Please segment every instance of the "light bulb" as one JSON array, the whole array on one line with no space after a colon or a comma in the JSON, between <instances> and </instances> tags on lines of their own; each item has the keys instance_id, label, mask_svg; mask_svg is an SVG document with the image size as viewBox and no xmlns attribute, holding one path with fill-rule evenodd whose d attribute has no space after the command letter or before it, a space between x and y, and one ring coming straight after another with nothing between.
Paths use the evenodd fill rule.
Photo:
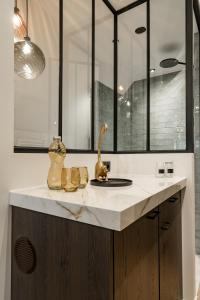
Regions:
<instances>
[{"instance_id":1,"label":"light bulb","mask_svg":"<svg viewBox=\"0 0 200 300\"><path fill-rule=\"evenodd\" d=\"M121 85L120 84L118 88L119 90L120 91L122 92L124 89L125 88Z\"/></svg>"},{"instance_id":2,"label":"light bulb","mask_svg":"<svg viewBox=\"0 0 200 300\"><path fill-rule=\"evenodd\" d=\"M30 54L32 49L28 42L25 42L23 47L22 50L25 55L26 55Z\"/></svg>"},{"instance_id":3,"label":"light bulb","mask_svg":"<svg viewBox=\"0 0 200 300\"><path fill-rule=\"evenodd\" d=\"M150 73L153 73L151 74L155 73L156 69L152 68L151 70L150 68Z\"/></svg>"},{"instance_id":4,"label":"light bulb","mask_svg":"<svg viewBox=\"0 0 200 300\"><path fill-rule=\"evenodd\" d=\"M131 106L131 102L129 101L126 102L126 103L129 108Z\"/></svg>"}]
</instances>

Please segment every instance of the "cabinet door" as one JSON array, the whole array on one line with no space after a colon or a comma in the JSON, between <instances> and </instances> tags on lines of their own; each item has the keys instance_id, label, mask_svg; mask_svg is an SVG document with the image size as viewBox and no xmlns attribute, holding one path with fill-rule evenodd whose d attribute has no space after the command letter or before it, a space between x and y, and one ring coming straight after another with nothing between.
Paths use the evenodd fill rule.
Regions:
<instances>
[{"instance_id":1,"label":"cabinet door","mask_svg":"<svg viewBox=\"0 0 200 300\"><path fill-rule=\"evenodd\" d=\"M159 276L158 253L158 216L157 211L154 211L137 221L121 232L116 232L114 235L114 249L115 253L114 257L115 265L114 263L115 281L115 300L155 300L159 299Z\"/></svg>"},{"instance_id":2,"label":"cabinet door","mask_svg":"<svg viewBox=\"0 0 200 300\"><path fill-rule=\"evenodd\" d=\"M67 220L60 218L39 213L18 208L13 208L12 239L12 300L113 300L113 232L106 229Z\"/></svg>"},{"instance_id":3,"label":"cabinet door","mask_svg":"<svg viewBox=\"0 0 200 300\"><path fill-rule=\"evenodd\" d=\"M163 203L160 207L159 229L160 243L160 300L177 300L182 299L182 245L181 214L181 206L180 193Z\"/></svg>"}]
</instances>

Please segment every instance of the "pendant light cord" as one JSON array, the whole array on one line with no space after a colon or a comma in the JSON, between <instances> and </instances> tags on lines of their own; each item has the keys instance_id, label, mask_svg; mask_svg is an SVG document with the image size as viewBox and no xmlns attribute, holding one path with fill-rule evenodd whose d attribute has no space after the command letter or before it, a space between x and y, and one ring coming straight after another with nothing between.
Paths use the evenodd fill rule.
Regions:
<instances>
[{"instance_id":1,"label":"pendant light cord","mask_svg":"<svg viewBox=\"0 0 200 300\"><path fill-rule=\"evenodd\" d=\"M28 0L26 0L26 35L28 38L29 31L28 33L29 21L29 11L28 4Z\"/></svg>"},{"instance_id":2,"label":"pendant light cord","mask_svg":"<svg viewBox=\"0 0 200 300\"><path fill-rule=\"evenodd\" d=\"M17 0L15 0L15 7L17 8L18 5Z\"/></svg>"}]
</instances>

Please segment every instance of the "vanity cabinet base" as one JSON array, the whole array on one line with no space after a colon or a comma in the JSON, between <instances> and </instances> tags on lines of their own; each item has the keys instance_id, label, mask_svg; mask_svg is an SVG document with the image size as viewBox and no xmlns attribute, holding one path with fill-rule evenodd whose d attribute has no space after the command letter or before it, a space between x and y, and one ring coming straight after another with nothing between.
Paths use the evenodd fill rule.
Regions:
<instances>
[{"instance_id":1,"label":"vanity cabinet base","mask_svg":"<svg viewBox=\"0 0 200 300\"><path fill-rule=\"evenodd\" d=\"M12 300L109 300L113 300L113 233L112 231L60 218L18 208L13 208L12 225ZM21 240L26 239L32 244L35 255L35 266L32 271L25 273L21 266L27 265L31 259L31 250L26 248L22 243L21 251L16 258L16 243Z\"/></svg>"},{"instance_id":2,"label":"vanity cabinet base","mask_svg":"<svg viewBox=\"0 0 200 300\"><path fill-rule=\"evenodd\" d=\"M12 300L139 300L177 300L182 298L181 243L181 204L180 195L178 194L159 207L134 223L121 232L118 232L48 215L19 208L13 207L12 213Z\"/></svg>"}]
</instances>

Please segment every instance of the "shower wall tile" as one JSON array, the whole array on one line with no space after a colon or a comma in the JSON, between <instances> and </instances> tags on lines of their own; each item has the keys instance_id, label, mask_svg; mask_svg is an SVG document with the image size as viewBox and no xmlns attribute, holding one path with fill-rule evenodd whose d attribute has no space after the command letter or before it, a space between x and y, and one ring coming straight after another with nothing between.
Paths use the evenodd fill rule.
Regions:
<instances>
[{"instance_id":1,"label":"shower wall tile","mask_svg":"<svg viewBox=\"0 0 200 300\"><path fill-rule=\"evenodd\" d=\"M151 150L171 150L184 149L186 145L185 140L185 72L175 72L151 78L151 116L150 114L151 122Z\"/></svg>"},{"instance_id":2,"label":"shower wall tile","mask_svg":"<svg viewBox=\"0 0 200 300\"><path fill-rule=\"evenodd\" d=\"M158 76L151 79L151 150L168 150L185 149L185 72L174 72L162 76ZM146 117L147 105L146 80L141 80L133 83L129 88L124 95L118 95L118 150L125 151L146 151ZM113 137L112 133L113 127L113 90L106 86L100 82L96 82L96 100L95 131L97 136L98 129L101 123L107 121L110 129L105 138L103 145L104 150L113 150Z\"/></svg>"},{"instance_id":3,"label":"shower wall tile","mask_svg":"<svg viewBox=\"0 0 200 300\"><path fill-rule=\"evenodd\" d=\"M95 129L94 127L95 133L95 147L97 150L97 145L98 141L97 140L99 132L99 129L102 124L106 122L108 125L108 130L104 138L102 145L102 149L106 151L113 151L113 90L102 83L96 80L95 85Z\"/></svg>"}]
</instances>

